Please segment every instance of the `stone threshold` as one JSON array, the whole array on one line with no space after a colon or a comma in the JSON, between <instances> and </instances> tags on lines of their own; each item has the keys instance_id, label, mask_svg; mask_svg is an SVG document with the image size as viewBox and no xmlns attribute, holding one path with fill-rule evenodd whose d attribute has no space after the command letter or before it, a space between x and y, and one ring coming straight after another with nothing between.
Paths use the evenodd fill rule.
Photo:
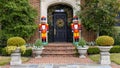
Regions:
<instances>
[{"instance_id":1,"label":"stone threshold","mask_svg":"<svg viewBox=\"0 0 120 68\"><path fill-rule=\"evenodd\" d=\"M105 65L95 64L23 64L19 65L13 65L9 67L11 68L113 68L109 65Z\"/></svg>"}]
</instances>

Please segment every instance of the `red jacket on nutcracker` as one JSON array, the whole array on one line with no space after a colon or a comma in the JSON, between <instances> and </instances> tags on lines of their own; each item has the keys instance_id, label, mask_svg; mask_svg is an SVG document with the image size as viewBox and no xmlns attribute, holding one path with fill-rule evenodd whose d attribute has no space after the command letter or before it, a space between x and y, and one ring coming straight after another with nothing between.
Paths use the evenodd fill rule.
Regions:
<instances>
[{"instance_id":1,"label":"red jacket on nutcracker","mask_svg":"<svg viewBox=\"0 0 120 68\"><path fill-rule=\"evenodd\" d=\"M78 18L79 17L75 16L73 18L73 24L72 22L71 27L73 34L73 35L75 42L78 42L80 35L79 31L81 30L81 25L82 24L78 23Z\"/></svg>"},{"instance_id":2,"label":"red jacket on nutcracker","mask_svg":"<svg viewBox=\"0 0 120 68\"><path fill-rule=\"evenodd\" d=\"M46 18L43 16L41 19L41 24L39 24L39 30L41 34L42 42L46 42L47 32L49 28L48 24L46 22Z\"/></svg>"}]
</instances>

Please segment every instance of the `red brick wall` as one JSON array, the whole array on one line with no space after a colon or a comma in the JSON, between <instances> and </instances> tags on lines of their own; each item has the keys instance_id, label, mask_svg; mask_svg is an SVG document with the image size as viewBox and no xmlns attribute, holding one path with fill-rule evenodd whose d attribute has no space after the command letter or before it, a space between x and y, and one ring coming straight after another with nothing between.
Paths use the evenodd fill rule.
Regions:
<instances>
[{"instance_id":1,"label":"red brick wall","mask_svg":"<svg viewBox=\"0 0 120 68\"><path fill-rule=\"evenodd\" d=\"M81 34L84 39L89 42L94 41L95 41L96 37L97 37L95 32L93 31L88 31L83 27L82 26L82 30Z\"/></svg>"},{"instance_id":2,"label":"red brick wall","mask_svg":"<svg viewBox=\"0 0 120 68\"><path fill-rule=\"evenodd\" d=\"M36 10L37 10L37 14L38 12L37 16L38 15L35 22L37 25L40 23L40 0L29 0L30 3L32 7ZM31 37L29 41L30 43L34 43L36 39L40 38L39 37L38 28L32 37Z\"/></svg>"}]
</instances>

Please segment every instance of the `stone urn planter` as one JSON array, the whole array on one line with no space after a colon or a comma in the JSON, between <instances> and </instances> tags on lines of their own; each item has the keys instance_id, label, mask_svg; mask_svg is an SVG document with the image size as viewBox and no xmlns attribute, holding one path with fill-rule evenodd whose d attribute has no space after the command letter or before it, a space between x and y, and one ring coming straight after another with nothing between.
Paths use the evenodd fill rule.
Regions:
<instances>
[{"instance_id":1,"label":"stone urn planter","mask_svg":"<svg viewBox=\"0 0 120 68\"><path fill-rule=\"evenodd\" d=\"M33 50L33 54L35 55L35 58L41 58L42 50L44 49L41 39L37 39L32 50Z\"/></svg>"},{"instance_id":2,"label":"stone urn planter","mask_svg":"<svg viewBox=\"0 0 120 68\"><path fill-rule=\"evenodd\" d=\"M84 38L80 38L77 46L78 52L80 55L79 57L82 58L86 58L86 57L88 46L86 44L86 40L85 42Z\"/></svg>"},{"instance_id":3,"label":"stone urn planter","mask_svg":"<svg viewBox=\"0 0 120 68\"><path fill-rule=\"evenodd\" d=\"M20 48L18 46L15 51L12 52L11 57L10 65L17 65L22 64L21 57Z\"/></svg>"},{"instance_id":4,"label":"stone urn planter","mask_svg":"<svg viewBox=\"0 0 120 68\"><path fill-rule=\"evenodd\" d=\"M78 53L81 55L78 57L82 58L86 58L86 57L88 46L83 47L79 46L77 47L78 51Z\"/></svg>"},{"instance_id":5,"label":"stone urn planter","mask_svg":"<svg viewBox=\"0 0 120 68\"><path fill-rule=\"evenodd\" d=\"M44 48L43 47L41 48L33 48L33 51L35 55L35 58L41 58L41 55Z\"/></svg>"},{"instance_id":6,"label":"stone urn planter","mask_svg":"<svg viewBox=\"0 0 120 68\"><path fill-rule=\"evenodd\" d=\"M100 64L111 64L110 57L110 52L109 54L110 49L114 46L112 46L114 43L114 39L112 37L108 36L99 36L96 40L97 45L100 45L98 47L100 50Z\"/></svg>"},{"instance_id":7,"label":"stone urn planter","mask_svg":"<svg viewBox=\"0 0 120 68\"><path fill-rule=\"evenodd\" d=\"M110 52L110 49L114 46L98 46L98 47L100 50L100 64L111 64L110 55L109 50Z\"/></svg>"}]
</instances>

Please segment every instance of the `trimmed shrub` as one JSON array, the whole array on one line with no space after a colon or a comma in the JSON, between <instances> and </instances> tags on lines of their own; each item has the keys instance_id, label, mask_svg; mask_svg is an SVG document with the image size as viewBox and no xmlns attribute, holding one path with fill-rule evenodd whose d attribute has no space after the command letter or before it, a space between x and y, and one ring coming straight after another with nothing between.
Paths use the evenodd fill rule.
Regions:
<instances>
[{"instance_id":1,"label":"trimmed shrub","mask_svg":"<svg viewBox=\"0 0 120 68\"><path fill-rule=\"evenodd\" d=\"M88 48L87 52L89 55L94 54L99 54L100 52L99 48L97 47L89 47L89 50ZM120 46L114 46L110 49L110 53L120 53Z\"/></svg>"},{"instance_id":2,"label":"trimmed shrub","mask_svg":"<svg viewBox=\"0 0 120 68\"><path fill-rule=\"evenodd\" d=\"M28 57L32 56L32 49L27 49L25 53L21 55L24 56Z\"/></svg>"},{"instance_id":3,"label":"trimmed shrub","mask_svg":"<svg viewBox=\"0 0 120 68\"><path fill-rule=\"evenodd\" d=\"M111 48L110 53L120 53L120 46L115 46Z\"/></svg>"},{"instance_id":4,"label":"trimmed shrub","mask_svg":"<svg viewBox=\"0 0 120 68\"><path fill-rule=\"evenodd\" d=\"M108 36L100 36L96 39L96 43L101 46L110 46L114 44L114 39L112 37Z\"/></svg>"},{"instance_id":5,"label":"trimmed shrub","mask_svg":"<svg viewBox=\"0 0 120 68\"><path fill-rule=\"evenodd\" d=\"M8 39L7 42L7 46L21 46L26 44L25 40L23 38L19 37L12 37Z\"/></svg>"},{"instance_id":6,"label":"trimmed shrub","mask_svg":"<svg viewBox=\"0 0 120 68\"><path fill-rule=\"evenodd\" d=\"M89 47L89 49L87 51L88 54L99 54L100 52L99 48L97 47Z\"/></svg>"},{"instance_id":7,"label":"trimmed shrub","mask_svg":"<svg viewBox=\"0 0 120 68\"><path fill-rule=\"evenodd\" d=\"M6 47L5 48L7 53L10 54L11 54L11 52L15 51L17 47L18 46L8 46Z\"/></svg>"},{"instance_id":8,"label":"trimmed shrub","mask_svg":"<svg viewBox=\"0 0 120 68\"><path fill-rule=\"evenodd\" d=\"M24 53L25 53L26 49L25 43L26 45L26 43L24 39L20 37L12 37L7 40L7 45L6 50L8 54L10 54L15 50L16 50L17 47L20 47L21 52Z\"/></svg>"}]
</instances>

